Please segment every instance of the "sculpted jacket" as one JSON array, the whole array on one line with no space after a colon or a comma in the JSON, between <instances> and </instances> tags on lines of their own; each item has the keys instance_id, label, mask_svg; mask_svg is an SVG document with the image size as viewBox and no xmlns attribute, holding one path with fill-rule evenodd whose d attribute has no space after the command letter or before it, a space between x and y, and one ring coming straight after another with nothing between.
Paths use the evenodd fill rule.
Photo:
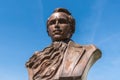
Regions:
<instances>
[{"instance_id":1,"label":"sculpted jacket","mask_svg":"<svg viewBox=\"0 0 120 80\"><path fill-rule=\"evenodd\" d=\"M62 42L53 42L52 45L46 48L42 51L39 51L34 54L26 64L26 66L28 70L29 76L29 80L86 80L87 75L88 71L92 65L93 64L101 57L101 53L99 49L98 49L93 45L79 45L73 42L73 41L64 42L60 41Z\"/></svg>"}]
</instances>

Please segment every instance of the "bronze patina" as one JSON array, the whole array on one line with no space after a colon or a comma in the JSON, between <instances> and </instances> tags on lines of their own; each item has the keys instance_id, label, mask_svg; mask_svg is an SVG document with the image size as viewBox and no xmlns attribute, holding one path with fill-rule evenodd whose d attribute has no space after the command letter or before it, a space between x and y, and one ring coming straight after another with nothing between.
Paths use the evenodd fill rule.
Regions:
<instances>
[{"instance_id":1,"label":"bronze patina","mask_svg":"<svg viewBox=\"0 0 120 80\"><path fill-rule=\"evenodd\" d=\"M101 57L101 53L100 50L93 45L80 45L75 43L70 39L75 30L75 20L72 16L70 12L66 9L62 8L57 8L49 18L48 17L47 24L47 31L52 40L52 44L41 51L35 52L33 55L26 64L26 66L28 70L29 76L29 80L86 80L87 75L88 71L92 65L93 64Z\"/></svg>"}]
</instances>

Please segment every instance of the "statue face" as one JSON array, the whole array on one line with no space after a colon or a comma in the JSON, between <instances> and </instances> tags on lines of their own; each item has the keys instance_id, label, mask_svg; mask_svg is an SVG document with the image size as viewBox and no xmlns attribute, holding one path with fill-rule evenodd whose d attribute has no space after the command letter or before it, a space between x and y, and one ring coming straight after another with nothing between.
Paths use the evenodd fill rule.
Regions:
<instances>
[{"instance_id":1,"label":"statue face","mask_svg":"<svg viewBox=\"0 0 120 80\"><path fill-rule=\"evenodd\" d=\"M64 13L60 12L56 13L55 13L50 16L48 23L48 31L49 37L50 35L53 41L58 41L68 39L70 38L72 33L71 32L71 27L69 22L68 21L69 18L67 17L69 16Z\"/></svg>"}]
</instances>

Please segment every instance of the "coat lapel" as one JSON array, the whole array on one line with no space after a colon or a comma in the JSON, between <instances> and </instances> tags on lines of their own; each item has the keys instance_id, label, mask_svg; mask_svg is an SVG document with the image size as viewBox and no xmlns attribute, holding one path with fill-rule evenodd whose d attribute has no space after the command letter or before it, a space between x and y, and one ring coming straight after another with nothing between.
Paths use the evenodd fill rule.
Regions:
<instances>
[{"instance_id":1,"label":"coat lapel","mask_svg":"<svg viewBox=\"0 0 120 80\"><path fill-rule=\"evenodd\" d=\"M62 77L67 77L71 76L73 71L80 59L84 53L85 49L81 46L77 44L73 43L75 42L70 41L68 45L68 47L65 53L63 61L63 66L62 73Z\"/></svg>"}]
</instances>

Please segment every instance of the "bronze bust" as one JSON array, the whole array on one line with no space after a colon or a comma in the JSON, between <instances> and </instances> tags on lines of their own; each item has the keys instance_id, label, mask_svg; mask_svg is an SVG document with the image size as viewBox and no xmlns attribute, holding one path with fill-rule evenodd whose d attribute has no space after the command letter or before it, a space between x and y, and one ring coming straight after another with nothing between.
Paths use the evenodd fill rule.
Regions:
<instances>
[{"instance_id":1,"label":"bronze bust","mask_svg":"<svg viewBox=\"0 0 120 80\"><path fill-rule=\"evenodd\" d=\"M80 45L75 43L70 39L75 30L75 20L72 16L70 12L66 9L62 8L57 8L49 18L48 17L47 24L47 31L52 40L52 44L48 47L41 51L35 52L33 55L26 64L26 66L28 70L29 76L29 80L86 80L87 75L88 71L92 65L93 64L101 57L101 53L99 49L98 49L93 45Z\"/></svg>"}]
</instances>

